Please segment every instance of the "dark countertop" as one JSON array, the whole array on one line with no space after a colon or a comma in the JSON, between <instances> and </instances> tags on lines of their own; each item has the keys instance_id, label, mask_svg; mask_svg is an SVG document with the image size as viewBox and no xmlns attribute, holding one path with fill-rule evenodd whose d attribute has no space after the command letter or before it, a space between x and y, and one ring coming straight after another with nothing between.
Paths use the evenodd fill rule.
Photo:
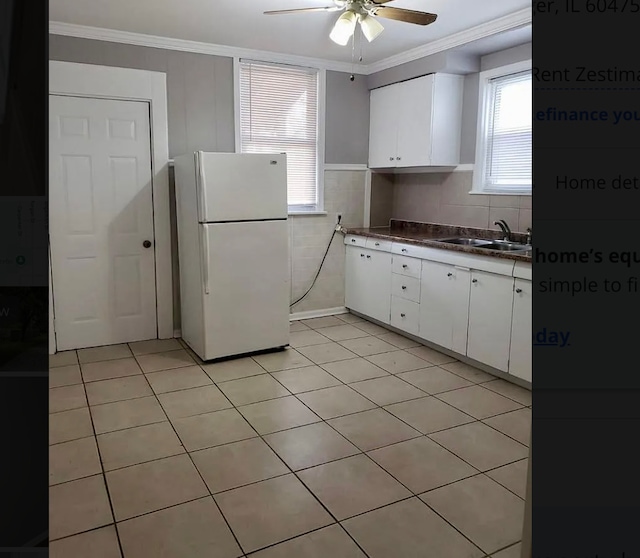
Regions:
<instances>
[{"instance_id":1,"label":"dark countertop","mask_svg":"<svg viewBox=\"0 0 640 558\"><path fill-rule=\"evenodd\" d=\"M532 259L530 251L516 253L492 250L462 245L449 244L434 241L441 238L462 237L495 240L502 239L501 231L438 224L407 221L391 220L389 227L359 228L345 228L347 234L358 235L435 248L503 259L507 259L531 263ZM512 233L512 241L526 243L526 235L522 233Z\"/></svg>"}]
</instances>

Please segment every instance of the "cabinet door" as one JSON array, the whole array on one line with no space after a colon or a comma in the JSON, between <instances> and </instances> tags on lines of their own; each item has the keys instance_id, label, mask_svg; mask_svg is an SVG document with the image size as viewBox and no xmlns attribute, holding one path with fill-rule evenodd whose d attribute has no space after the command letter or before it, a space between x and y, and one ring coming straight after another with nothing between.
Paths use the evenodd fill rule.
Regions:
<instances>
[{"instance_id":1,"label":"cabinet door","mask_svg":"<svg viewBox=\"0 0 640 558\"><path fill-rule=\"evenodd\" d=\"M464 354L466 352L469 303L470 271L450 265L423 260L422 269L420 310L420 337L447 348Z\"/></svg>"},{"instance_id":2,"label":"cabinet door","mask_svg":"<svg viewBox=\"0 0 640 558\"><path fill-rule=\"evenodd\" d=\"M362 313L366 313L366 303L363 286L366 279L366 275L365 252L363 248L356 246L346 246L345 273L345 306L350 309Z\"/></svg>"},{"instance_id":3,"label":"cabinet door","mask_svg":"<svg viewBox=\"0 0 640 558\"><path fill-rule=\"evenodd\" d=\"M514 289L513 310L509 367L509 373L515 376L530 382L532 381L532 284L529 280L515 279Z\"/></svg>"},{"instance_id":4,"label":"cabinet door","mask_svg":"<svg viewBox=\"0 0 640 558\"><path fill-rule=\"evenodd\" d=\"M401 101L396 105L398 128L397 151L396 167L431 166L432 135L433 89L435 75L426 76L401 83Z\"/></svg>"},{"instance_id":5,"label":"cabinet door","mask_svg":"<svg viewBox=\"0 0 640 558\"><path fill-rule=\"evenodd\" d=\"M467 352L467 356L504 372L508 371L513 299L513 278L484 272L472 271L471 276Z\"/></svg>"},{"instance_id":6,"label":"cabinet door","mask_svg":"<svg viewBox=\"0 0 640 558\"><path fill-rule=\"evenodd\" d=\"M397 146L398 112L400 110L399 85L395 84L370 91L370 129L369 152L369 168L388 168L396 166Z\"/></svg>"},{"instance_id":7,"label":"cabinet door","mask_svg":"<svg viewBox=\"0 0 640 558\"><path fill-rule=\"evenodd\" d=\"M366 275L363 279L360 287L365 298L365 309L363 313L381 322L390 324L391 287L391 254L383 252L368 250L364 250L365 271Z\"/></svg>"}]
</instances>

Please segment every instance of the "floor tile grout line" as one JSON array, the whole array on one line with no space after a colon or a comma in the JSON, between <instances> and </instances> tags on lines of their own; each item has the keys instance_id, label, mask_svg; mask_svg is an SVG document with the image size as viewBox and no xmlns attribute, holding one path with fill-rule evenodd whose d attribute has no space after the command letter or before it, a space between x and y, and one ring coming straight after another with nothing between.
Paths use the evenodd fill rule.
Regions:
<instances>
[{"instance_id":1,"label":"floor tile grout line","mask_svg":"<svg viewBox=\"0 0 640 558\"><path fill-rule=\"evenodd\" d=\"M88 410L94 436L94 439L100 464L102 481L106 492L111 514L120 552L123 557L125 556L116 522L116 517L111 492L108 484L101 451L98 442L93 416L89 407ZM87 398L87 405L88 403L88 396ZM85 388L85 394L86 392L86 386Z\"/></svg>"},{"instance_id":2,"label":"floor tile grout line","mask_svg":"<svg viewBox=\"0 0 640 558\"><path fill-rule=\"evenodd\" d=\"M181 443L191 464L195 470L208 493L210 498L212 499L215 505L233 537L241 552L245 554L244 550L236 535L211 491L201 472L197 466L191 455L184 445L184 443L167 413L158 397L156 396L158 403L163 409L176 436ZM247 422L248 426L255 431L251 425ZM155 510L149 513L154 513L161 510ZM184 502L176 505L183 505L186 502ZM223 394L225 398L227 397Z\"/></svg>"},{"instance_id":3,"label":"floor tile grout line","mask_svg":"<svg viewBox=\"0 0 640 558\"><path fill-rule=\"evenodd\" d=\"M277 478L280 476L285 476L291 474L293 474L295 477L318 502L327 512L331 518L333 518L336 523L339 523L335 517L329 511L319 500L316 496L301 480L286 462L277 453L268 443L264 438L264 436L255 428L251 424L235 405L232 401L233 408L244 420L250 428L256 432L257 436L262 442L273 454L289 471L289 473L285 473L276 477L270 477L273 478ZM186 452L193 465L200 476L216 505L220 513L224 519L228 527L242 552L246 554L242 545L241 545L239 540L232 528L230 523L224 514L222 509L215 498L215 495L211 491L209 487L197 466L197 465L191 456L189 452ZM250 484L257 484L271 479L263 479ZM270 546L275 546L275 544L280 544L287 541L279 541ZM309 531L296 536L301 536L313 531ZM262 548L251 552L256 552L263 549ZM228 491L233 490L242 487L237 487ZM177 430L175 435L178 435ZM248 484L243 486L249 486ZM328 527L324 526L320 528ZM227 445L226 443L222 445ZM365 552L366 557L367 556Z\"/></svg>"},{"instance_id":4,"label":"floor tile grout line","mask_svg":"<svg viewBox=\"0 0 640 558\"><path fill-rule=\"evenodd\" d=\"M370 456L368 456L366 452L367 451L360 450L356 445L355 447L360 451L360 453L355 455L362 455L362 454L366 455L378 466L380 466L372 460ZM327 423L327 420L331 420L334 418L338 418L336 417L332 417L332 419L322 419L322 417L318 417L320 418L320 422L324 422L325 423L335 431L335 430L331 425ZM264 439L263 435L257 433L259 438L260 438L266 443L269 448L273 451L273 449L269 445ZM286 463L283 464L298 478L296 472L297 474L297 471L293 471ZM346 386L349 387L349 385L338 378L335 379L342 383L341 384ZM372 402L375 407L375 408L379 408L383 409L383 407L379 405L374 402ZM420 436L416 436L416 438L412 438L412 439L416 439L419 437L428 437L428 435L423 435L425 434L420 433ZM383 468L385 467L381 467L385 472L394 478L396 481L397 479L396 478ZM492 470L488 470L484 472L481 471L477 473L477 475L481 474L485 474ZM485 419L475 419L473 416L475 422L482 422L480 421ZM172 427L173 429L173 424L170 418L167 417L169 422L170 422ZM456 454L447 449L448 448L443 448L447 451L448 451L454 455ZM238 407L237 407L232 403L233 408L237 410L238 410ZM416 498L417 496L413 491L409 490ZM361 412L367 412L365 411L360 411L356 413L348 413L351 414L357 414ZM157 400L157 395L154 391L152 395L156 397ZM344 437L341 433L336 431L340 436L344 438ZM355 355L355 358L364 358L357 355ZM300 428L307 425L302 425L298 427L293 427L296 428ZM293 428L286 428L288 429L284 429L283 431L290 430ZM302 404L306 406L304 402L298 399ZM434 396L430 394L429 394L425 392L427 396ZM498 467L495 469L508 465L506 464ZM348 442L352 444L353 443L349 440L345 438ZM342 458L340 459L345 459L349 457L353 457L354 456L348 456L348 457ZM159 371L149 372L152 373L161 371L163 370L157 370ZM267 370L266 372L270 374L273 373ZM369 399L364 396L365 395L359 394L364 397L366 398L364 399ZM295 397L298 394L295 394L291 395ZM249 425L253 430L253 426L252 428L250 422ZM331 375L332 375L330 372L325 370L327 372ZM502 395L502 394L495 392L493 392L499 394L497 395ZM522 404L520 402L516 401L516 403ZM190 452L187 451L187 454L190 455ZM282 460L278 455L277 457L282 461ZM407 382L405 381L408 385L412 385ZM357 393L360 393L356 391L358 390L353 390ZM265 368L261 366L260 363L257 363L263 368ZM309 393L307 392L299 392L302 393ZM519 461L524 460L522 459L518 460L516 461ZM401 377L400 379L404 381L403 377L402 379ZM216 382L212 380L214 383L215 385L216 383ZM324 465L325 464L321 464L317 466ZM306 469L302 469L298 471L301 471ZM200 387L206 387L204 386L197 386ZM325 388L318 388L321 389L327 389ZM316 390L309 390L312 391L318 391ZM245 417L240 413L243 418ZM397 417L395 417L395 415L391 415L394 416L395 418L399 418ZM380 446L383 447L389 447L387 446ZM374 451L373 448L372 450L368 450L370 451ZM277 378L273 378L276 380L277 382ZM475 469L475 467L471 466L471 467ZM400 484L403 486L404 486L401 482ZM114 516L114 522L115 520L115 514ZM341 415L344 416L349 416L347 415ZM286 388L287 390L286 386L282 386ZM260 400L259 402L255 402L257 403L261 402ZM313 412L313 411L311 408L310 410ZM163 352L167 352L165 351L160 351ZM397 375L395 374L390 374L393 375ZM514 412L512 411L507 411L510 412ZM390 445L394 445L395 443L394 444L390 444ZM227 445L225 444L220 444L223 445ZM191 459L192 463L194 462ZM350 359L348 360L352 360L354 359ZM169 369L167 370L171 370L173 369ZM418 386L414 386L412 387L416 387ZM461 389L463 388L459 388L457 389ZM138 398L134 398L132 399L136 399ZM246 405L242 405L240 406L244 406ZM93 421L92 419L92 423L93 425ZM377 448L375 449L379 449L381 448ZM273 477L271 478L275 478L277 477ZM263 481L259 481L257 482L261 482ZM112 512L113 514L113 510L112 508ZM368 511L372 511L374 510L370 510ZM367 513L369 512L365 512L363 513ZM201 364L200 367L202 368ZM435 440L431 440L434 441L435 443ZM458 457L459 459L459 456L455 456ZM198 364L197 361L196 364ZM318 365L318 366L322 366L320 365ZM205 371L204 371L205 373L207 372ZM277 455L277 454L278 453L274 454ZM213 496L213 494L210 495ZM316 364L317 365L315 362L314 364ZM323 363L326 364L328 363ZM364 381L366 380L361 380ZM354 383L356 382L351 382ZM416 388L419 389L421 388ZM372 410L374 409L369 409ZM507 413L502 413L505 414ZM486 417L489 418L491 417ZM311 423L314 424L316 423ZM407 425L410 426L412 425ZM177 431L176 434L177 436ZM406 441L408 440L403 440ZM397 442L400 443L402 442ZM194 465L195 467L195 462ZM103 475L104 477L104 472ZM204 483L204 478L203 481ZM493 481L496 482L498 481ZM375 508L378 509L380 508ZM158 511L160 510L155 510ZM154 512L149 512L152 513ZM313 329L312 327L311 329ZM393 333L395 333L394 331ZM387 372L386 370L385 372ZM469 385L468 387L470 387ZM146 397L148 397L147 395ZM386 410L385 408L384 410ZM399 420L401 420L400 418ZM162 422L164 422L163 420ZM402 422L404 422L403 420ZM496 430L495 428L494 430ZM524 459L526 459L525 457ZM268 480L267 478L266 480ZM493 480L492 478L491 480ZM498 484L500 484L499 482ZM164 507L163 509L165 509ZM330 515L332 515L331 513ZM374 365L375 367L375 364ZM147 381L148 383L148 380ZM160 404L161 406L161 403ZM246 422L246 419L245 420ZM174 430L175 432L175 429ZM185 449L186 451L186 448ZM197 470L197 467L196 468ZM199 473L199 470L198 471ZM205 484L206 486L206 483ZM408 488L407 489L408 491Z\"/></svg>"},{"instance_id":5,"label":"floor tile grout line","mask_svg":"<svg viewBox=\"0 0 640 558\"><path fill-rule=\"evenodd\" d=\"M289 470L308 492L329 515L332 518L339 524L341 523L337 519L324 504L320 500L316 494L308 487L294 470L285 461L271 446L266 440L264 435L261 434L257 429L253 427L239 409L234 404L234 408L254 430L258 435L261 440L273 453ZM294 395L293 395L296 399L314 415L319 418L321 422L325 424L330 428L335 431L331 425L326 422L326 420L321 417L316 413L307 405L303 401L299 399ZM369 556L355 539L343 528L348 536L352 539L354 543L358 546L367 557ZM345 439L347 442L352 443L338 431L338 435ZM280 544L287 541L281 541L276 544ZM351 444L358 449L355 444ZM315 422L310 424L316 424ZM300 426L306 426L305 424ZM290 429L284 429L287 430L292 430ZM274 379L278 381L275 377Z\"/></svg>"}]
</instances>

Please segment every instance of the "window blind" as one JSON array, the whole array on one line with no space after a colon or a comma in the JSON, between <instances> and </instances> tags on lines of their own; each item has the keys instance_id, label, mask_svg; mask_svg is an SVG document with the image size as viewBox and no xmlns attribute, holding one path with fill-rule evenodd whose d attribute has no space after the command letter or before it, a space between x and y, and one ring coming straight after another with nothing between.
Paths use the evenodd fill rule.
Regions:
<instances>
[{"instance_id":1,"label":"window blind","mask_svg":"<svg viewBox=\"0 0 640 558\"><path fill-rule=\"evenodd\" d=\"M286 153L288 166L288 203L291 209L314 209L317 203L317 154L318 132L318 70L303 68L240 60L240 99L241 153Z\"/></svg>"},{"instance_id":2,"label":"window blind","mask_svg":"<svg viewBox=\"0 0 640 558\"><path fill-rule=\"evenodd\" d=\"M532 73L527 71L491 79L489 83L489 101L484 186L486 191L524 190L530 191L532 183Z\"/></svg>"}]
</instances>

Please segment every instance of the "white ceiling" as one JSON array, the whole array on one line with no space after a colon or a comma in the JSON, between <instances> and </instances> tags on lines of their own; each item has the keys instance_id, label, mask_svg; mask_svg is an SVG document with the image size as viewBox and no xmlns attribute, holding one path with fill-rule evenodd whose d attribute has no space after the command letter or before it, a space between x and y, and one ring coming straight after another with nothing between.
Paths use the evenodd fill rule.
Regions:
<instances>
[{"instance_id":1,"label":"white ceiling","mask_svg":"<svg viewBox=\"0 0 640 558\"><path fill-rule=\"evenodd\" d=\"M335 44L327 37L339 13L314 13L273 16L264 16L262 11L333 5L331 0L69 0L49 0L49 18L53 21L163 37L302 56L341 62L351 62L352 46L342 47ZM437 22L425 27L380 18L386 30L372 43L363 42L363 64L368 65L425 45L531 7L531 0L394 0L389 6L425 11L438 14ZM518 35L525 42L530 39L530 32ZM490 47L486 42L483 50Z\"/></svg>"}]
</instances>

